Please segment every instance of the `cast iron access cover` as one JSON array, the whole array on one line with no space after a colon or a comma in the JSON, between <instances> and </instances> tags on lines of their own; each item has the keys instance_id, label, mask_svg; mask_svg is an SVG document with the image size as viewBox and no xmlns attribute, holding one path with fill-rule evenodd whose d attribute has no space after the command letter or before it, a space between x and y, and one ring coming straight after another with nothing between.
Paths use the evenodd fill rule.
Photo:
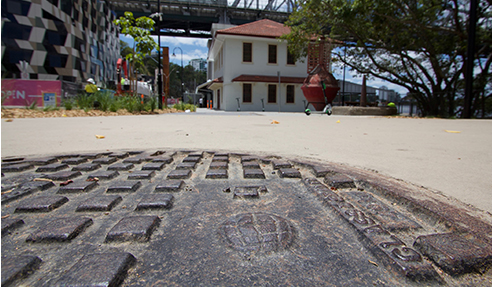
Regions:
<instances>
[{"instance_id":1,"label":"cast iron access cover","mask_svg":"<svg viewBox=\"0 0 492 287\"><path fill-rule=\"evenodd\" d=\"M288 159L272 156L204 151L178 151L164 150L61 155L39 158L4 158L2 164L2 241L1 286L287 286L342 286L475 285L491 285L491 275L488 270L492 260L492 226L460 207L440 201L414 186L369 172L334 164Z\"/></svg>"}]
</instances>

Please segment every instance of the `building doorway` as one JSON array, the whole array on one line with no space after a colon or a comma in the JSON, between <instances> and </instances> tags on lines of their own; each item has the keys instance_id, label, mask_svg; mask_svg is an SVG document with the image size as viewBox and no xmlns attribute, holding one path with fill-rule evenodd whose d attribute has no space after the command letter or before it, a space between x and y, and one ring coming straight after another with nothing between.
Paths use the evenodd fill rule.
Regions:
<instances>
[{"instance_id":1,"label":"building doorway","mask_svg":"<svg viewBox=\"0 0 492 287\"><path fill-rule=\"evenodd\" d=\"M217 110L220 110L220 101L221 103L220 98L220 89L218 89L217 92L217 104L216 106Z\"/></svg>"}]
</instances>

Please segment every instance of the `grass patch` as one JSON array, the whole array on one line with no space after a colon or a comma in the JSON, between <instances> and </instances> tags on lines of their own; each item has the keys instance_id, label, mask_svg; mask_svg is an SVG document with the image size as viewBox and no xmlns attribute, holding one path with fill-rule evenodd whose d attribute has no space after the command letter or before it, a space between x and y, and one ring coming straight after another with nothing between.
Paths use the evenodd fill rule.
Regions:
<instances>
[{"instance_id":1,"label":"grass patch","mask_svg":"<svg viewBox=\"0 0 492 287\"><path fill-rule=\"evenodd\" d=\"M47 112L48 111L54 111L59 110L59 107L53 106L47 106L43 108L43 111Z\"/></svg>"},{"instance_id":2,"label":"grass patch","mask_svg":"<svg viewBox=\"0 0 492 287\"><path fill-rule=\"evenodd\" d=\"M33 110L37 109L37 105L36 101L35 101L31 102L32 103L26 105L26 109Z\"/></svg>"}]
</instances>

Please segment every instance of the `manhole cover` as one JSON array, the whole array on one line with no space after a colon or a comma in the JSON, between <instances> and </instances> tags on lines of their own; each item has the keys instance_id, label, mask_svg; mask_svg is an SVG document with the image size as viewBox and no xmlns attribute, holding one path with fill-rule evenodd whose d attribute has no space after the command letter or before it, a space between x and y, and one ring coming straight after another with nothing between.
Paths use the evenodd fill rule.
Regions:
<instances>
[{"instance_id":1,"label":"manhole cover","mask_svg":"<svg viewBox=\"0 0 492 287\"><path fill-rule=\"evenodd\" d=\"M369 172L338 165L272 156L207 151L153 150L149 151L125 151L45 156L41 158L2 159L2 270L1 284L7 286L66 286L70 285L99 286L224 286L285 286L395 286L447 284L451 286L473 285L492 286L489 268L492 262L492 227L466 210L416 187Z\"/></svg>"}]
</instances>

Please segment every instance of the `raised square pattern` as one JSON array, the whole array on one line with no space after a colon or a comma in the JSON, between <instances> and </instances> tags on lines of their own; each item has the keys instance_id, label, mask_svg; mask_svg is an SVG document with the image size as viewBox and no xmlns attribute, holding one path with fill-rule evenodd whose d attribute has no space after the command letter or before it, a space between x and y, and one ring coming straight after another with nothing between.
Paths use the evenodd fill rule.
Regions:
<instances>
[{"instance_id":1,"label":"raised square pattern","mask_svg":"<svg viewBox=\"0 0 492 287\"><path fill-rule=\"evenodd\" d=\"M73 217L69 218L64 218L56 219L39 228L34 232L30 234L26 240L28 242L48 242L52 241L63 242L71 240L77 236L93 223L92 219L83 217Z\"/></svg>"},{"instance_id":2,"label":"raised square pattern","mask_svg":"<svg viewBox=\"0 0 492 287\"><path fill-rule=\"evenodd\" d=\"M106 242L117 242L130 241L145 242L149 240L154 230L159 224L160 220L158 216L130 216L122 219L110 230L106 237Z\"/></svg>"},{"instance_id":3,"label":"raised square pattern","mask_svg":"<svg viewBox=\"0 0 492 287\"><path fill-rule=\"evenodd\" d=\"M69 201L67 197L54 195L52 196L42 196L26 199L20 203L15 210L15 212L49 212L59 207Z\"/></svg>"}]
</instances>

